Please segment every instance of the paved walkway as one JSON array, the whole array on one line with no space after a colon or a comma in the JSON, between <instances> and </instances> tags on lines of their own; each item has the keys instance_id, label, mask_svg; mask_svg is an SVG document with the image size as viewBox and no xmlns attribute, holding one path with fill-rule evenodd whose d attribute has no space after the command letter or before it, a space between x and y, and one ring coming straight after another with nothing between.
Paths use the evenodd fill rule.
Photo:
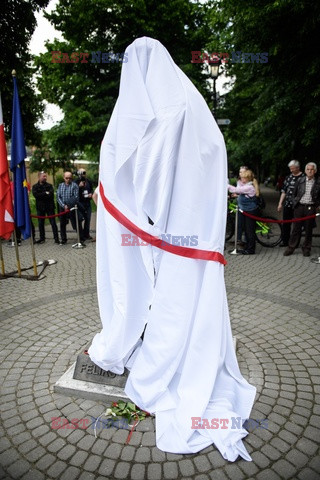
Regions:
<instances>
[{"instance_id":1,"label":"paved walkway","mask_svg":"<svg viewBox=\"0 0 320 480\"><path fill-rule=\"evenodd\" d=\"M225 480L255 479L260 480L288 479L315 480L320 476L319 435L320 420L319 285L320 265L313 263L298 251L290 257L283 257L283 248L266 249L258 245L256 256L236 256L227 254L226 281L233 332L238 338L237 354L242 373L258 390L251 419L267 421L267 428L253 428L244 441L254 461L226 462L212 446L195 455L166 454L156 448L153 420L149 419L139 424L127 445L128 430L98 429L96 439L92 425L87 429L54 429L51 425L52 417L90 419L104 413L107 404L62 396L52 392L55 382L75 360L77 354L100 329L95 280L95 243L89 242L86 249L72 249L71 244L77 242L73 232L69 234L70 242L64 246L55 246L49 226L46 244L35 246L37 260L56 259L59 263L47 267L41 282L13 278L0 281L1 309L0 313L1 345L0 379L1 383L0 478L32 480L74 479L85 480L117 479L156 480L168 479ZM23 268L32 265L29 243L25 241L19 249ZM14 249L3 246L7 271L15 270ZM311 259L320 255L320 240L316 237ZM266 194L270 206L278 194L269 189Z\"/></svg>"}]
</instances>

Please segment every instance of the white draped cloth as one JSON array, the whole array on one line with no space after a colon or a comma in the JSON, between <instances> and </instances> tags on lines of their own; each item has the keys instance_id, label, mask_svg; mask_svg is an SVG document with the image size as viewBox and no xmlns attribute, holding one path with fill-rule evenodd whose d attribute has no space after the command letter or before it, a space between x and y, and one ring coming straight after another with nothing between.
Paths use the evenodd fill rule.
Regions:
<instances>
[{"instance_id":1,"label":"white draped cloth","mask_svg":"<svg viewBox=\"0 0 320 480\"><path fill-rule=\"evenodd\" d=\"M227 164L224 140L203 98L187 77L175 64L167 51L157 40L145 37L134 41L126 50L128 61L122 65L119 96L102 143L100 163L100 188L97 215L97 282L99 306L103 329L94 338L88 353L93 362L102 368L120 374L126 366L130 371L125 390L129 398L141 408L156 415L156 442L159 449L174 453L195 453L214 443L225 459L233 461L239 456L251 460L241 440L248 433L241 425L250 415L256 391L241 375L233 346L224 279L224 265L216 261L189 258L165 251L150 244L139 245L132 232L105 209L104 198L138 228L156 237L170 239L169 235L184 238L190 248L223 253L224 247L227 193ZM213 419L218 419L219 428L211 428ZM189 237L197 238L197 245L190 245ZM140 337L145 329L143 342Z\"/></svg>"}]
</instances>

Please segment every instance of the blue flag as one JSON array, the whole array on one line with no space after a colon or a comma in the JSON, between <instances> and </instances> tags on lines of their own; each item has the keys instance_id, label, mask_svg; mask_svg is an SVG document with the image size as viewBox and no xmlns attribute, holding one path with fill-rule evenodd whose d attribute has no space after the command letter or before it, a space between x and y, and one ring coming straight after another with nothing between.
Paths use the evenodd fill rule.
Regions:
<instances>
[{"instance_id":1,"label":"blue flag","mask_svg":"<svg viewBox=\"0 0 320 480\"><path fill-rule=\"evenodd\" d=\"M14 206L14 218L16 226L20 229L24 239L31 237L31 223L27 181L26 176L25 159L27 155L25 145L23 128L20 108L18 90L16 78L13 77L14 86L13 107L12 123L11 144L11 159L10 168L13 173L14 195L13 194Z\"/></svg>"}]
</instances>

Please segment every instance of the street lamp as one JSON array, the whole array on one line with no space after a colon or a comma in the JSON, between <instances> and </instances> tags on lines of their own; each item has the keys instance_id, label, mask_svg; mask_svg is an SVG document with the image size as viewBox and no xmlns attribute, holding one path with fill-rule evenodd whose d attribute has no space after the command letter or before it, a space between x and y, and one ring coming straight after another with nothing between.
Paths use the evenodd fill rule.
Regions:
<instances>
[{"instance_id":1,"label":"street lamp","mask_svg":"<svg viewBox=\"0 0 320 480\"><path fill-rule=\"evenodd\" d=\"M213 115L216 119L217 100L216 87L216 81L219 75L219 68L221 64L221 59L218 57L212 57L210 61L209 68L209 72L211 77L213 81Z\"/></svg>"}]
</instances>

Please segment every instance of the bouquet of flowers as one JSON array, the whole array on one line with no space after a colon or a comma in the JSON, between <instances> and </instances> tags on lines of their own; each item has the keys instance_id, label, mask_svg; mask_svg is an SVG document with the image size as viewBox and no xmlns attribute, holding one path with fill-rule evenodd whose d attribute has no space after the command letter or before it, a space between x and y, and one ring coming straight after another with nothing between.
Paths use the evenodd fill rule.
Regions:
<instances>
[{"instance_id":1,"label":"bouquet of flowers","mask_svg":"<svg viewBox=\"0 0 320 480\"><path fill-rule=\"evenodd\" d=\"M96 428L97 422L102 415L104 415L115 420L119 420L121 418L125 419L131 429L126 440L126 444L128 444L132 435L133 431L140 421L151 415L149 413L143 410L139 409L134 403L130 402L118 401L120 402L112 402L111 407L107 408L105 412L98 417L95 424L95 437L97 437L96 432Z\"/></svg>"},{"instance_id":2,"label":"bouquet of flowers","mask_svg":"<svg viewBox=\"0 0 320 480\"><path fill-rule=\"evenodd\" d=\"M110 416L118 418L120 417L124 418L128 421L129 427L133 419L138 422L151 415L149 413L140 409L134 403L130 402L118 401L120 402L112 402L111 407L107 409L105 414L107 417Z\"/></svg>"}]
</instances>

